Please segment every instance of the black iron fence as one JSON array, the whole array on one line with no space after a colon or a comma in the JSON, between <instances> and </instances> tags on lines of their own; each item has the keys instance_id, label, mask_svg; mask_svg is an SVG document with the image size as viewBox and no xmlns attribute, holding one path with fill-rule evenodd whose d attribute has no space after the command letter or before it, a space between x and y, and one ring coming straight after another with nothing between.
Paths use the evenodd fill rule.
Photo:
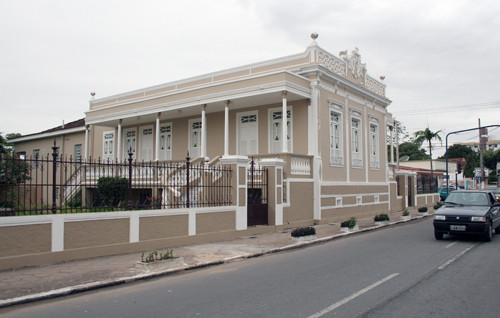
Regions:
<instances>
[{"instance_id":1,"label":"black iron fence","mask_svg":"<svg viewBox=\"0 0 500 318\"><path fill-rule=\"evenodd\" d=\"M124 162L93 160L78 161L71 158L61 158L58 153L58 148L54 145L52 153L46 156L25 158L13 156L0 156L0 216L117 211L140 209L157 209L223 206L232 205L231 188L232 170L219 164L209 164L201 160L191 160L188 156L184 162L140 162L133 159L131 154Z\"/></svg>"},{"instance_id":2,"label":"black iron fence","mask_svg":"<svg viewBox=\"0 0 500 318\"><path fill-rule=\"evenodd\" d=\"M417 192L418 194L431 193L436 193L438 190L438 178L436 177L431 178L431 176L429 175L418 175L417 178Z\"/></svg>"}]
</instances>

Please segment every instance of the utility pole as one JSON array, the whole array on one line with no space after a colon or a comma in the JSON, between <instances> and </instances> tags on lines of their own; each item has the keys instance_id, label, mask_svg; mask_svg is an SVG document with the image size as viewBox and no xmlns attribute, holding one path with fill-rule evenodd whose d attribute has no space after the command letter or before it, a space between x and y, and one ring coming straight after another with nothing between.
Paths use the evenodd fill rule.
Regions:
<instances>
[{"instance_id":1,"label":"utility pole","mask_svg":"<svg viewBox=\"0 0 500 318\"><path fill-rule=\"evenodd\" d=\"M485 145L485 140L487 137L486 129L481 127L480 119L478 119L479 129L479 141L480 161L480 189L484 189L484 160L483 153Z\"/></svg>"}]
</instances>

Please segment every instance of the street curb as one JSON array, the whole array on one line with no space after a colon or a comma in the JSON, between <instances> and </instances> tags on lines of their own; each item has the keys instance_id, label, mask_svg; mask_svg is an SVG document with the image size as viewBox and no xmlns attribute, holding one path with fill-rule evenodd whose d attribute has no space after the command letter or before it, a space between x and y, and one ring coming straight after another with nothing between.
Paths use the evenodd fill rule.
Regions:
<instances>
[{"instance_id":1,"label":"street curb","mask_svg":"<svg viewBox=\"0 0 500 318\"><path fill-rule=\"evenodd\" d=\"M270 249L260 252L238 255L215 261L197 263L179 268L162 270L156 272L144 273L136 275L101 281L77 285L34 294L27 295L3 300L0 300L0 308L29 303L44 300L51 299L113 286L124 284L147 279L179 273L185 271L200 269L205 267L214 266L246 259L254 258L262 256L301 248L319 243L323 243L354 234L367 232L397 224L409 222L418 219L426 218L432 214L420 215L414 217L409 220L400 220L357 230L352 232L345 232L325 237L313 239L309 241L303 241L280 247Z\"/></svg>"}]
</instances>

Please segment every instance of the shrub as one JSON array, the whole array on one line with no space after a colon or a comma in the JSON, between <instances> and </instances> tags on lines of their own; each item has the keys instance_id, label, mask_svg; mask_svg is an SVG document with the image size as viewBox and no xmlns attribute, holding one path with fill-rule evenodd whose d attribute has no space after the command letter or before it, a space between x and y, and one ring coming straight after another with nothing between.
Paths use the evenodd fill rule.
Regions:
<instances>
[{"instance_id":1,"label":"shrub","mask_svg":"<svg viewBox=\"0 0 500 318\"><path fill-rule=\"evenodd\" d=\"M387 214L379 214L374 217L374 221L377 222L389 221L390 219L389 215Z\"/></svg>"},{"instance_id":2,"label":"shrub","mask_svg":"<svg viewBox=\"0 0 500 318\"><path fill-rule=\"evenodd\" d=\"M128 179L119 177L103 177L98 179L97 190L102 203L105 206L117 207L126 197L128 189Z\"/></svg>"},{"instance_id":3,"label":"shrub","mask_svg":"<svg viewBox=\"0 0 500 318\"><path fill-rule=\"evenodd\" d=\"M357 221L356 217L351 217L349 220L341 222L341 227L347 227L351 229L353 229L356 225Z\"/></svg>"},{"instance_id":4,"label":"shrub","mask_svg":"<svg viewBox=\"0 0 500 318\"><path fill-rule=\"evenodd\" d=\"M433 206L434 210L437 210L438 209L442 206L436 204L435 206L434 204L434 208Z\"/></svg>"},{"instance_id":5,"label":"shrub","mask_svg":"<svg viewBox=\"0 0 500 318\"><path fill-rule=\"evenodd\" d=\"M402 214L402 216L409 216L410 214L408 210L409 209L405 209Z\"/></svg>"},{"instance_id":6,"label":"shrub","mask_svg":"<svg viewBox=\"0 0 500 318\"><path fill-rule=\"evenodd\" d=\"M426 207L420 207L419 209L418 207L418 212L419 212L423 213L428 211L428 208Z\"/></svg>"},{"instance_id":7,"label":"shrub","mask_svg":"<svg viewBox=\"0 0 500 318\"><path fill-rule=\"evenodd\" d=\"M314 227L300 227L295 229L291 232L291 236L294 237L298 237L314 235L316 234L316 231Z\"/></svg>"}]
</instances>

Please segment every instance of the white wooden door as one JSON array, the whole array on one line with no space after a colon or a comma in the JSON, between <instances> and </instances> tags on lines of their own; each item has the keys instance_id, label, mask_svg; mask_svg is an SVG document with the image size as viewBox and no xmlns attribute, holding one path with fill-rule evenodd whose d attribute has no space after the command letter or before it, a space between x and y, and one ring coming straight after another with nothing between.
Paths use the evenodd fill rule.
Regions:
<instances>
[{"instance_id":1,"label":"white wooden door","mask_svg":"<svg viewBox=\"0 0 500 318\"><path fill-rule=\"evenodd\" d=\"M172 160L172 125L170 124L160 125L159 156L159 160Z\"/></svg>"},{"instance_id":2,"label":"white wooden door","mask_svg":"<svg viewBox=\"0 0 500 318\"><path fill-rule=\"evenodd\" d=\"M132 152L132 158L136 160L136 150L137 142L136 129L134 128L132 129L125 129L123 135L123 157L126 161L129 157L129 152Z\"/></svg>"},{"instance_id":3,"label":"white wooden door","mask_svg":"<svg viewBox=\"0 0 500 318\"><path fill-rule=\"evenodd\" d=\"M102 158L103 162L111 162L113 161L115 157L114 152L115 136L115 132L113 131L107 131L103 133L103 147Z\"/></svg>"},{"instance_id":4,"label":"white wooden door","mask_svg":"<svg viewBox=\"0 0 500 318\"><path fill-rule=\"evenodd\" d=\"M257 115L256 111L251 113L244 113L239 115L238 146L238 155L252 155L258 153L258 126Z\"/></svg>"},{"instance_id":5,"label":"white wooden door","mask_svg":"<svg viewBox=\"0 0 500 318\"><path fill-rule=\"evenodd\" d=\"M152 161L154 160L153 153L154 153L153 149L153 126L145 126L140 128L141 137L140 142L140 158L138 158L142 161Z\"/></svg>"},{"instance_id":6,"label":"white wooden door","mask_svg":"<svg viewBox=\"0 0 500 318\"><path fill-rule=\"evenodd\" d=\"M189 147L190 151L190 157L192 158L196 158L200 156L201 154L201 141L202 135L201 137L202 129L202 124L201 120L191 120L190 123L189 127L190 143Z\"/></svg>"}]
</instances>

